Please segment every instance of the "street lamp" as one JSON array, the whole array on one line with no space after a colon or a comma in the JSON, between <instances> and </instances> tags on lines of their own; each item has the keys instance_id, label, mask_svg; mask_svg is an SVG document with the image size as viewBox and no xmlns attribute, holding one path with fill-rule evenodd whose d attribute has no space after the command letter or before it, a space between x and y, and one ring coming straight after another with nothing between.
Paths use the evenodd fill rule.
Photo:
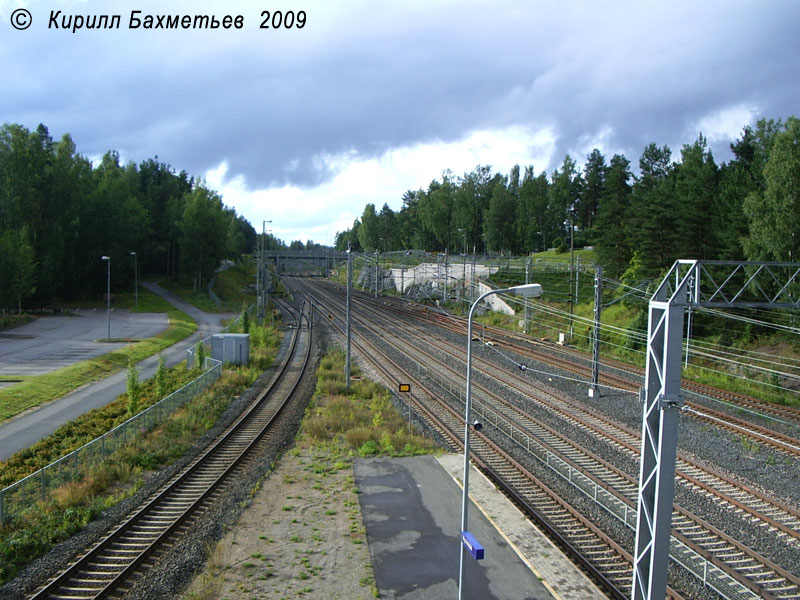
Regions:
<instances>
[{"instance_id":1,"label":"street lamp","mask_svg":"<svg viewBox=\"0 0 800 600\"><path fill-rule=\"evenodd\" d=\"M107 340L111 340L110 329L110 265L111 257L103 255L100 260L107 261L107 322Z\"/></svg>"},{"instance_id":2,"label":"street lamp","mask_svg":"<svg viewBox=\"0 0 800 600\"><path fill-rule=\"evenodd\" d=\"M347 255L347 276L346 299L346 359L345 370L346 388L349 392L351 381L351 293L352 271L352 255L350 242L348 240Z\"/></svg>"},{"instance_id":3,"label":"street lamp","mask_svg":"<svg viewBox=\"0 0 800 600\"><path fill-rule=\"evenodd\" d=\"M267 236L266 223L272 224L273 220L262 220L262 238L261 251L258 263L258 269L262 271L260 275L260 289L257 282L257 302L260 302L256 312L265 318L268 304L266 296L266 292L267 288L266 283L267 273L266 262L266 246ZM277 267L277 258L276 265Z\"/></svg>"},{"instance_id":4,"label":"street lamp","mask_svg":"<svg viewBox=\"0 0 800 600\"><path fill-rule=\"evenodd\" d=\"M540 284L531 283L511 287L492 290L486 292L477 298L471 306L468 317L467 350L465 414L464 415L465 428L464 439L464 464L463 481L462 512L460 540L461 547L459 571L459 590L458 599L462 600L465 551L463 539L464 534L467 530L469 475L469 445L470 427L475 426L477 430L481 426L477 422L473 425L470 420L471 404L471 371L472 353L471 349L472 335L472 320L475 309L481 301L490 295L504 293L516 296L527 297L538 297L542 295L542 288Z\"/></svg>"},{"instance_id":5,"label":"street lamp","mask_svg":"<svg viewBox=\"0 0 800 600\"><path fill-rule=\"evenodd\" d=\"M135 284L135 309L138 310L138 266L137 253L131 250L130 255L134 257L134 262Z\"/></svg>"}]
</instances>

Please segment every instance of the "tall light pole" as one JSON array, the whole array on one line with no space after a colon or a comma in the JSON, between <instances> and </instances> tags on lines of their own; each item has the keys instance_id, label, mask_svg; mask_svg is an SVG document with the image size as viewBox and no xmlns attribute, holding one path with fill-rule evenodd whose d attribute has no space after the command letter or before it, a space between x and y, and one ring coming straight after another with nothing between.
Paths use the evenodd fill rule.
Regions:
<instances>
[{"instance_id":1,"label":"tall light pole","mask_svg":"<svg viewBox=\"0 0 800 600\"><path fill-rule=\"evenodd\" d=\"M569 332L569 339L571 344L573 333L573 317L575 300L575 296L573 293L573 287L572 276L574 272L574 228L572 220L572 213L570 212L569 224L570 228L570 295L569 299L570 309Z\"/></svg>"},{"instance_id":2,"label":"tall light pole","mask_svg":"<svg viewBox=\"0 0 800 600\"><path fill-rule=\"evenodd\" d=\"M526 336L528 333L529 311L529 306L526 302L524 312L524 332ZM529 282L529 274L532 258L529 257L525 264L525 283L528 284Z\"/></svg>"},{"instance_id":3,"label":"tall light pole","mask_svg":"<svg viewBox=\"0 0 800 600\"><path fill-rule=\"evenodd\" d=\"M110 267L111 257L103 255L100 259L107 262L107 323L107 340L111 340L110 329Z\"/></svg>"},{"instance_id":4,"label":"tall light pole","mask_svg":"<svg viewBox=\"0 0 800 600\"><path fill-rule=\"evenodd\" d=\"M352 270L352 253L350 244L348 241L347 256L346 309L346 360L345 369L346 389L350 391L351 373L351 292Z\"/></svg>"},{"instance_id":5,"label":"tall light pole","mask_svg":"<svg viewBox=\"0 0 800 600\"><path fill-rule=\"evenodd\" d=\"M541 284L531 283L512 287L492 290L486 292L477 298L470 308L468 319L465 409L464 461L461 531L460 537L461 549L459 571L459 600L463 599L463 579L465 552L465 547L463 541L463 536L467 529L469 474L469 443L470 429L475 425L470 421L471 403L472 321L474 312L479 303L491 294L507 293L515 296L528 297L539 297L542 293ZM476 427L480 429L480 423Z\"/></svg>"},{"instance_id":6,"label":"tall light pole","mask_svg":"<svg viewBox=\"0 0 800 600\"><path fill-rule=\"evenodd\" d=\"M272 224L273 220L262 220L262 243L259 264L259 268L263 269L260 280L261 288L257 290L257 302L260 298L260 306L257 307L257 314L261 314L265 319L268 304L266 296L267 290L267 286L266 282L267 272L266 260L265 256L266 252L266 234L267 236L266 224L268 223Z\"/></svg>"},{"instance_id":7,"label":"tall light pole","mask_svg":"<svg viewBox=\"0 0 800 600\"><path fill-rule=\"evenodd\" d=\"M138 309L138 266L137 253L131 250L130 255L134 257L134 263L135 285L135 309L139 310Z\"/></svg>"}]
</instances>

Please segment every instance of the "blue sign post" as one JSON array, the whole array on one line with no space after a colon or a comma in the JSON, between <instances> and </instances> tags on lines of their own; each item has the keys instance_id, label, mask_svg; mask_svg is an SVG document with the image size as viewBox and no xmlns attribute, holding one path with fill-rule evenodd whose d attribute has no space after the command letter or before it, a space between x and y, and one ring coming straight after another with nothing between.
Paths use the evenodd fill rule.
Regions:
<instances>
[{"instance_id":1,"label":"blue sign post","mask_svg":"<svg viewBox=\"0 0 800 600\"><path fill-rule=\"evenodd\" d=\"M462 534L462 541L463 545L475 560L480 560L484 558L484 549L470 532L464 531Z\"/></svg>"}]
</instances>

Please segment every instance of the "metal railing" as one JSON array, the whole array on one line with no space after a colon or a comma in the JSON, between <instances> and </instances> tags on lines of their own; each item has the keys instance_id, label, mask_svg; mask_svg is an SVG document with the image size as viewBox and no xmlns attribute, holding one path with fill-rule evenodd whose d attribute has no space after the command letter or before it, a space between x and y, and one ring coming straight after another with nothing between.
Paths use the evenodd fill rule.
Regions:
<instances>
[{"instance_id":1,"label":"metal railing","mask_svg":"<svg viewBox=\"0 0 800 600\"><path fill-rule=\"evenodd\" d=\"M54 489L84 476L109 456L124 446L140 433L151 430L164 421L171 413L208 387L220 377L222 370L222 362L206 356L204 366L206 370L200 376L146 409L97 438L17 482L0 491L0 524L19 514L36 502L47 500Z\"/></svg>"}]
</instances>

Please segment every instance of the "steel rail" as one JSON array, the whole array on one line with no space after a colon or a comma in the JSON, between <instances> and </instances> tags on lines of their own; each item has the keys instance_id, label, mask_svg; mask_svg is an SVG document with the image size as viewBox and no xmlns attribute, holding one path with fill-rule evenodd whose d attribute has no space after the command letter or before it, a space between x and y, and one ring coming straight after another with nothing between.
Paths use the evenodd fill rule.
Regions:
<instances>
[{"instance_id":1,"label":"steel rail","mask_svg":"<svg viewBox=\"0 0 800 600\"><path fill-rule=\"evenodd\" d=\"M714 469L680 453L678 459L678 475L689 484L716 496L718 501L728 504L733 511L744 510L781 534L800 540L800 512L756 490L745 487ZM589 429L593 435L606 439L610 444L622 448L633 459L638 461L640 449L639 433L632 430L587 407L585 403L578 403L569 397L553 395L549 388L527 378L522 378L513 370L501 383L495 375L496 367L490 363L484 363L478 356L475 367L476 371L500 384L512 387L524 396L545 403L545 408L565 418L581 429ZM441 368L449 371L454 381L458 382L462 374L439 360L441 345L450 348L450 355L460 358L461 348L441 339L434 353L426 353L426 364L440 364ZM363 304L366 308L371 309L370 299ZM570 406L569 412L564 410L565 401ZM415 351L421 351L420 346L415 346ZM575 415L583 415L576 420Z\"/></svg>"},{"instance_id":2,"label":"steel rail","mask_svg":"<svg viewBox=\"0 0 800 600\"><path fill-rule=\"evenodd\" d=\"M595 579L614 598L627 598L632 576L632 560L629 554L623 551L622 559L626 567L621 569L619 561L608 557L618 556L621 549L613 540L582 515L561 499L557 493L523 469L521 478L516 479L516 489L510 488L512 477L499 477L495 472L492 476L501 488L510 494L533 520L543 526L565 552ZM445 437L454 449L463 451L463 417L449 405L440 401L427 387L424 382L400 366L382 350L362 335L357 335L353 343L364 357L369 357L370 363L388 379L396 383L412 381L415 389L428 391L427 403L418 397L417 393L412 394L412 399L416 407L427 417L426 421ZM471 457L486 469L499 448L484 436L478 435L480 442L471 453ZM329 310L329 322L343 334L345 325L337 323L342 320ZM569 513L571 517L554 516L553 505ZM320 305L325 306L325 302L319 299L321 295L316 289L311 293ZM481 450L481 444L487 444L494 449L488 454ZM550 512L549 520L538 514L545 510ZM680 598L678 593L671 589L671 598ZM552 525L553 519L560 522L560 528ZM521 491L520 486L524 480L528 487ZM602 544L603 550L597 552L598 544ZM511 457L504 453L506 461Z\"/></svg>"},{"instance_id":3,"label":"steel rail","mask_svg":"<svg viewBox=\"0 0 800 600\"><path fill-rule=\"evenodd\" d=\"M39 599L48 598L93 599L111 596L118 590L124 590L127 583L138 570L147 566L147 562L206 508L230 481L230 477L268 432L270 428L284 412L297 387L308 364L311 350L311 330L309 324L298 377L293 382L285 382L298 349L301 327L296 328L287 358L273 379L246 411L219 436L204 452L84 555L38 590L31 598ZM278 398L274 406L269 401L285 385L289 386L287 393ZM298 319L311 321L301 309Z\"/></svg>"},{"instance_id":4,"label":"steel rail","mask_svg":"<svg viewBox=\"0 0 800 600\"><path fill-rule=\"evenodd\" d=\"M799 582L789 573L778 566L771 563L762 557L756 555L727 536L723 535L719 538L728 549L727 554L731 555L731 549L736 548L738 553L735 558L743 568L737 570L728 565L736 561L729 561L729 563L720 563L717 566L735 576L745 586L763 593L770 594L764 588L753 584L752 579L739 575L743 571L754 573L754 567L752 562L745 564L742 560L741 556L746 556L753 561L758 561L775 575L767 575L762 573L755 579L765 580L770 579L774 580L773 589L786 583L790 589L794 585L796 590ZM767 517L763 519L772 526L783 530L785 534L793 530ZM684 536L681 532L692 528L695 525L688 525L681 527L677 527L678 538L682 538L687 542L689 536ZM718 563L718 559L710 552L705 552L700 546L695 549L703 554L712 556L713 560ZM689 515L682 509L678 508L679 514L683 516L684 520L694 517ZM433 355L428 354L425 358L426 361L438 361ZM706 546L712 547L715 544L707 540ZM393 344L403 343L403 340L395 340ZM702 482L694 481L695 484L703 486ZM414 349L419 353L420 349L417 345ZM628 483L631 485L632 478L628 477ZM681 523L680 519L676 519L676 523ZM628 504L631 504L630 499L627 499ZM730 500L735 504L737 500ZM709 526L706 531L713 528ZM788 585L789 581L795 582ZM718 536L722 532L716 532ZM711 489L704 485L707 490ZM690 547L693 542L689 542Z\"/></svg>"}]
</instances>

